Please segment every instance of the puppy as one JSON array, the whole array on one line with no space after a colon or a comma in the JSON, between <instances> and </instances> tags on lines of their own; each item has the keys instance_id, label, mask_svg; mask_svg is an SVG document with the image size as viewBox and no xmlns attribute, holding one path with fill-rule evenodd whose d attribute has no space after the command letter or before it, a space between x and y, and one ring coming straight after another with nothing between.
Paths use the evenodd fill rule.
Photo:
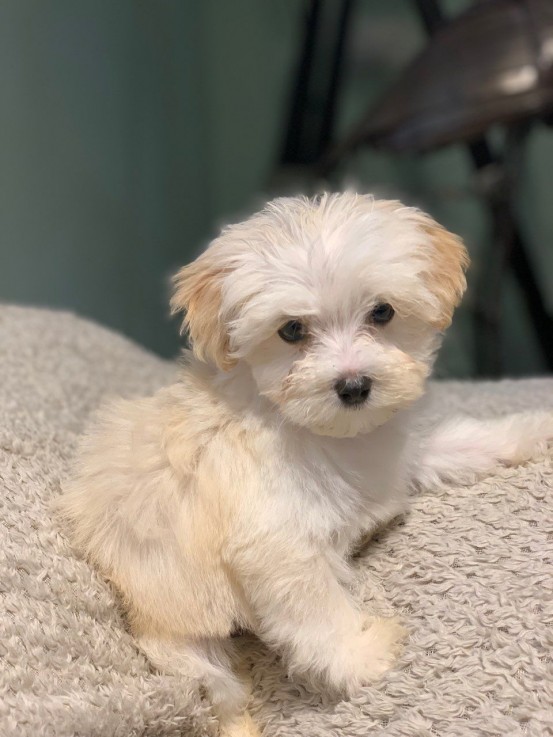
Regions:
<instances>
[{"instance_id":1,"label":"puppy","mask_svg":"<svg viewBox=\"0 0 553 737\"><path fill-rule=\"evenodd\" d=\"M176 274L172 311L182 313L192 344L179 382L146 399L119 401L105 409L84 441L75 476L58 503L73 542L120 590L138 643L156 667L197 679L207 688L225 737L259 734L247 712L248 686L232 667L231 633L240 627L251 631L282 654L292 675L309 675L326 688L347 695L377 678L395 662L406 632L397 620L372 617L359 610L348 593L348 557L363 536L402 510L408 485L467 480L500 464L520 462L542 451L553 434L552 417L537 415L482 422L466 419L449 423L422 437L416 429L421 399L441 338L464 291L467 254L462 242L418 209L347 192L311 198L279 198L245 222L226 228L199 258Z\"/></svg>"}]
</instances>

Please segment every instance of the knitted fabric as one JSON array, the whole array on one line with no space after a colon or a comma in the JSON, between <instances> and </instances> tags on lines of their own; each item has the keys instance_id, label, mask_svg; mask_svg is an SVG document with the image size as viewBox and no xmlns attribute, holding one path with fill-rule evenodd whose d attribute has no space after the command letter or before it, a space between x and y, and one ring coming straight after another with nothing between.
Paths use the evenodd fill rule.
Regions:
<instances>
[{"instance_id":1,"label":"knitted fabric","mask_svg":"<svg viewBox=\"0 0 553 737\"><path fill-rule=\"evenodd\" d=\"M265 737L354 737L545 737L553 734L553 580L551 563L553 543L553 470L550 456L515 469L505 469L473 486L425 491L413 498L410 515L379 534L356 564L357 595L368 607L383 613L401 612L412 635L396 669L349 701L336 701L286 677L278 657L248 635L241 644L250 664L254 682L252 712L265 727ZM91 413L108 395L143 395L170 381L177 369L116 334L68 314L6 306L0 309L0 708L1 737L126 737L134 735L207 737L217 731L207 703L195 685L173 676L154 673L128 633L115 592L88 564L75 556L50 515L48 504L69 471L77 439ZM434 384L430 414L435 418L458 413L489 417L513 411L553 408L553 379L483 384Z\"/></svg>"}]
</instances>

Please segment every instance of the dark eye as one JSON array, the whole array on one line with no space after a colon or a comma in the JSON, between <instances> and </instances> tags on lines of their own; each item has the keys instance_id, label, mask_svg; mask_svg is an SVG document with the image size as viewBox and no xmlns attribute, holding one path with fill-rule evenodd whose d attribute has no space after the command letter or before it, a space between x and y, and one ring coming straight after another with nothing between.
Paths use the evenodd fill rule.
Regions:
<instances>
[{"instance_id":1,"label":"dark eye","mask_svg":"<svg viewBox=\"0 0 553 737\"><path fill-rule=\"evenodd\" d=\"M370 314L370 320L375 324L385 324L391 321L395 313L394 308L390 304L386 303L381 303L374 308Z\"/></svg>"},{"instance_id":2,"label":"dark eye","mask_svg":"<svg viewBox=\"0 0 553 737\"><path fill-rule=\"evenodd\" d=\"M304 339L306 335L306 329L302 322L298 320L291 320L284 325L278 330L278 334L284 341L292 343L294 342L298 342Z\"/></svg>"}]
</instances>

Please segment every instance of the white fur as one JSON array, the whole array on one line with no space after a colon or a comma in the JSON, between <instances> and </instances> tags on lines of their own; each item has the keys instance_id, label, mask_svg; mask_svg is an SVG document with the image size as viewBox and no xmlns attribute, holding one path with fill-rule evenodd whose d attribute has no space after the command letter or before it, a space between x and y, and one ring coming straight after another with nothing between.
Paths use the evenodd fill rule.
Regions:
<instances>
[{"instance_id":1,"label":"white fur","mask_svg":"<svg viewBox=\"0 0 553 737\"><path fill-rule=\"evenodd\" d=\"M185 310L196 356L188 354L180 382L145 400L121 401L104 410L84 441L75 475L59 504L74 542L120 589L137 639L156 666L199 679L208 687L225 735L252 735L257 732L245 710L249 687L236 673L229 634L237 628L248 628L283 655L291 673L314 678L328 688L348 695L382 674L395 660L406 632L396 620L371 617L359 610L348 593L348 557L363 536L401 511L409 484L461 479L492 470L497 464L520 462L541 451L553 432L551 416L526 417L480 423L472 420L451 421L421 440L415 431L419 404L441 335L464 288L465 251L459 241L417 210L348 193L325 196L317 202L303 198L278 200L250 220L227 229L198 260L178 274L173 309ZM344 408L333 389L338 378L366 375L374 381L367 403L359 409ZM301 344L286 344L276 332L289 319L305 320L309 335ZM376 304L389 301L397 311L390 324L377 326L368 317Z\"/></svg>"}]
</instances>

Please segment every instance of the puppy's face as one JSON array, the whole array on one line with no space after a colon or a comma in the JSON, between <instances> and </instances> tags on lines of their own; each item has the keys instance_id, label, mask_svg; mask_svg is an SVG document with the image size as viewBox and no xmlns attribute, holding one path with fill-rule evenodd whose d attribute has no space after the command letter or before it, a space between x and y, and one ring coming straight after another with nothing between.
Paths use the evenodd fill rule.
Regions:
<instances>
[{"instance_id":1,"label":"puppy's face","mask_svg":"<svg viewBox=\"0 0 553 737\"><path fill-rule=\"evenodd\" d=\"M310 200L306 198L279 198L246 222L227 228L197 260L177 274L173 311L185 310L185 321L196 356L227 370L242 361L250 365L259 394L267 398L286 419L319 434L343 437L369 432L421 396L442 331L450 324L453 311L465 288L464 270L469 260L461 242L420 211L393 202L347 193Z\"/></svg>"}]
</instances>

